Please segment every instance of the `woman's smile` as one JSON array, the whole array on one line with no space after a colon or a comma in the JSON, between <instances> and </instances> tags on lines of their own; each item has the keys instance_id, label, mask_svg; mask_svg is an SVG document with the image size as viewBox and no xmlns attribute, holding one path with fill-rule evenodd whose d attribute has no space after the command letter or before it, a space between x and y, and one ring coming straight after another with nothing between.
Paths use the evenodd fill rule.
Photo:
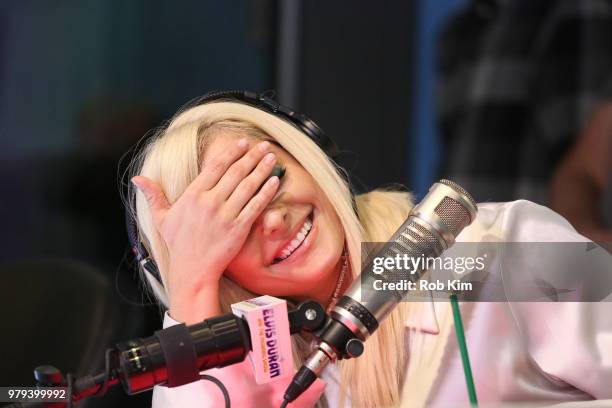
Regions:
<instances>
[{"instance_id":1,"label":"woman's smile","mask_svg":"<svg viewBox=\"0 0 612 408\"><path fill-rule=\"evenodd\" d=\"M301 225L301 228L293 236L289 243L285 244L280 251L279 250L274 258L273 264L279 263L288 258L299 248L309 234L312 227L312 213L310 213Z\"/></svg>"},{"instance_id":2,"label":"woman's smile","mask_svg":"<svg viewBox=\"0 0 612 408\"><path fill-rule=\"evenodd\" d=\"M299 231L292 238L288 245L284 245L275 258L273 262L270 266L273 270L278 270L277 266L282 268L282 266L289 265L297 262L307 254L313 243L316 238L317 230L313 210L306 218Z\"/></svg>"}]
</instances>

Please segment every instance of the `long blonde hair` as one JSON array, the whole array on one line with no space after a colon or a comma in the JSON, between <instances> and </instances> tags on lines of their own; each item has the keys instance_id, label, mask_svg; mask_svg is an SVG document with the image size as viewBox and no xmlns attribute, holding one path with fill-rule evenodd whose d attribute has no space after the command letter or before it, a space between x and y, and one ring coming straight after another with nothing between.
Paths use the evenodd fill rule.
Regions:
<instances>
[{"instance_id":1,"label":"long blonde hair","mask_svg":"<svg viewBox=\"0 0 612 408\"><path fill-rule=\"evenodd\" d=\"M277 143L296 159L318 184L335 210L343 228L353 278L357 277L361 269L361 242L385 242L404 221L412 207L412 198L407 192L380 189L356 196L358 218L353 209L350 189L345 179L346 174L312 140L291 124L261 110L244 104L228 101L217 101L190 108L176 115L167 126L151 137L130 166L131 176L143 175L159 183L170 203L174 203L199 172L203 151L214 136L221 130L273 141ZM405 323L408 316L408 304L400 304L366 343L365 352L360 358L339 361L341 381L340 400L344 401L349 392L352 407L379 407L399 404L407 355L405 339ZM135 203L127 203L137 211L137 223L141 239L157 263L164 285L168 266L168 251L152 222L150 211L142 194L138 192ZM229 313L231 304L256 296L224 277L220 281L220 300L222 309ZM299 367L311 350L307 337L293 336L295 364ZM167 295L162 287L144 271L143 278L160 302L167 306Z\"/></svg>"}]
</instances>

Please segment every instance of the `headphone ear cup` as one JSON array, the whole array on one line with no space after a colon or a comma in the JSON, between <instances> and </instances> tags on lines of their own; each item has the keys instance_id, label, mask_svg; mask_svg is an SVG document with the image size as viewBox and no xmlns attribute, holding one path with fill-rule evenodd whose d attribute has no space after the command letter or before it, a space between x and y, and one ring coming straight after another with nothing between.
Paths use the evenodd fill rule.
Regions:
<instances>
[{"instance_id":1,"label":"headphone ear cup","mask_svg":"<svg viewBox=\"0 0 612 408\"><path fill-rule=\"evenodd\" d=\"M168 298L161 280L154 276L145 268L143 268L142 273L149 287L158 299L164 306L169 307Z\"/></svg>"},{"instance_id":2,"label":"headphone ear cup","mask_svg":"<svg viewBox=\"0 0 612 408\"><path fill-rule=\"evenodd\" d=\"M143 244L140 240L138 230L136 219L136 211L135 207L136 197L136 190L130 187L129 195L132 206L128 205L126 206L125 211L126 229L131 249L139 265L149 272L153 278L155 278L161 287L163 287L163 285L160 272L155 262L151 258Z\"/></svg>"},{"instance_id":3,"label":"headphone ear cup","mask_svg":"<svg viewBox=\"0 0 612 408\"><path fill-rule=\"evenodd\" d=\"M138 251L139 241L137 227L135 217L135 210L126 205L125 212L126 231L127 233L130 246L135 255L138 259L139 255ZM135 195L132 197L135 198Z\"/></svg>"},{"instance_id":4,"label":"headphone ear cup","mask_svg":"<svg viewBox=\"0 0 612 408\"><path fill-rule=\"evenodd\" d=\"M144 269L148 272L159 282L160 286L164 287L163 286L161 275L157 266L155 262L149 257L148 257L142 261L141 264Z\"/></svg>"}]
</instances>

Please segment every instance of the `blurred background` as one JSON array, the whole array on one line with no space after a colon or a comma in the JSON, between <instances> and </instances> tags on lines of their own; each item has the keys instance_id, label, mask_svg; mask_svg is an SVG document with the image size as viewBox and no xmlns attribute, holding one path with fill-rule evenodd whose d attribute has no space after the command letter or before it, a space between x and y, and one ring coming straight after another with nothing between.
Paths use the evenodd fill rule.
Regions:
<instances>
[{"instance_id":1,"label":"blurred background","mask_svg":"<svg viewBox=\"0 0 612 408\"><path fill-rule=\"evenodd\" d=\"M343 149L342 164L348 169L359 192L384 185L401 184L421 198L432 183L443 176L460 183L480 202L528 199L556 209L592 240L611 243L612 193L610 162L612 151L612 3L604 0L563 1L479 0L350 1L296 0L171 1L165 0L5 0L0 3L0 179L2 225L0 298L6 318L0 345L0 385L31 385L33 367L46 362L79 375L102 369L103 350L121 340L149 336L161 326L161 312L139 282L128 248L120 192L126 152L148 131L164 123L184 102L215 89L275 90L277 100L313 118ZM127 399L116 386L104 400L84 402L82 406L150 406L150 392Z\"/></svg>"}]
</instances>

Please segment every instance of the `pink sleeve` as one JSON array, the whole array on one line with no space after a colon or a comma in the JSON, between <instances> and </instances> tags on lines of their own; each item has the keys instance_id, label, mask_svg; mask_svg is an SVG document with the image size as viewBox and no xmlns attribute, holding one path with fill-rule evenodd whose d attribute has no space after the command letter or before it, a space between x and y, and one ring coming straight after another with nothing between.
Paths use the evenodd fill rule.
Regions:
<instances>
[{"instance_id":1,"label":"pink sleeve","mask_svg":"<svg viewBox=\"0 0 612 408\"><path fill-rule=\"evenodd\" d=\"M268 408L279 408L282 402L285 390L291 381L290 377L271 383L259 385L255 382L253 371L247 359L240 363L218 369L213 369L201 372L216 378L222 382L228 391L232 408ZM153 391L152 408L187 408L224 407L224 401L223 394L217 385L209 381L203 380L177 387L171 388L163 386L155 386ZM309 408L314 406L323 393L325 386L325 381L318 379L302 396L287 406L293 408ZM164 320L164 328L177 324L166 312Z\"/></svg>"}]
</instances>

